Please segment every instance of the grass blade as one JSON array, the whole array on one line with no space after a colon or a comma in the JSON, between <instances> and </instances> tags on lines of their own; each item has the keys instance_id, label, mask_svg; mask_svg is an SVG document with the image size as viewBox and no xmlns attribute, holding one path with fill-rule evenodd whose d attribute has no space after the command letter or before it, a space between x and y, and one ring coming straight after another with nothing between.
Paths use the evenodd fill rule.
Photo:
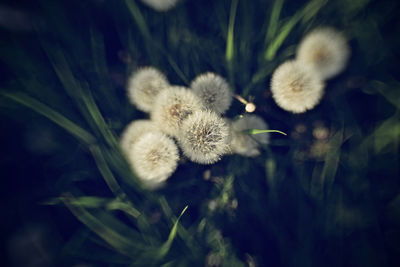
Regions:
<instances>
[{"instance_id":1,"label":"grass blade","mask_svg":"<svg viewBox=\"0 0 400 267\"><path fill-rule=\"evenodd\" d=\"M343 142L344 134L344 127L342 129L335 133L332 137L329 143L330 148L325 158L325 163L322 170L321 177L322 184L323 184L325 189L324 191L327 196L330 193L332 185L333 185L339 164L340 156L341 149L340 148Z\"/></svg>"},{"instance_id":2,"label":"grass blade","mask_svg":"<svg viewBox=\"0 0 400 267\"><path fill-rule=\"evenodd\" d=\"M270 44L267 49L264 56L265 60L270 61L275 57L276 53L286 39L297 23L301 20L303 20L303 23L309 20L316 15L319 10L324 6L327 0L315 0L308 3L303 9L299 11L288 20L281 28L279 34L275 38Z\"/></svg>"},{"instance_id":3,"label":"grass blade","mask_svg":"<svg viewBox=\"0 0 400 267\"><path fill-rule=\"evenodd\" d=\"M92 196L84 196L80 197L77 197L69 201L70 205L79 206L85 208L104 208L111 211L115 210L119 210L124 212L129 215L135 218L139 217L141 213L130 204L123 201L117 198L116 199L104 198ZM42 203L42 204L47 205L55 205L63 203L66 199L63 197L59 197L57 198L53 198L49 200Z\"/></svg>"},{"instance_id":4,"label":"grass blade","mask_svg":"<svg viewBox=\"0 0 400 267\"><path fill-rule=\"evenodd\" d=\"M238 0L233 0L231 5L228 30L227 36L226 49L225 57L227 62L229 63L232 61L234 54L234 28L236 13L238 4Z\"/></svg>"},{"instance_id":5,"label":"grass blade","mask_svg":"<svg viewBox=\"0 0 400 267\"><path fill-rule=\"evenodd\" d=\"M151 40L151 37L150 32L147 26L147 24L139 8L136 4L135 1L129 0L125 0L125 2L133 18L137 24L141 33L147 40Z\"/></svg>"},{"instance_id":6,"label":"grass blade","mask_svg":"<svg viewBox=\"0 0 400 267\"><path fill-rule=\"evenodd\" d=\"M176 235L179 221L180 221L180 219L185 212L187 210L188 206L185 206L181 213L174 224L171 230L167 240L161 247L159 251L159 257L161 258L165 256L168 252Z\"/></svg>"},{"instance_id":7,"label":"grass blade","mask_svg":"<svg viewBox=\"0 0 400 267\"><path fill-rule=\"evenodd\" d=\"M119 185L108 165L102 153L101 149L97 146L92 146L91 145L90 150L95 160L97 166L100 172L111 191L117 196L124 198L125 198L125 195Z\"/></svg>"},{"instance_id":8,"label":"grass blade","mask_svg":"<svg viewBox=\"0 0 400 267\"><path fill-rule=\"evenodd\" d=\"M175 222L172 228L166 241L160 246L156 249L147 249L149 250L143 252L131 265L132 267L140 265L141 266L159 266L160 261L164 258L169 251L173 241L175 239L177 232L178 228L178 224L182 216L185 212L187 210L188 206L186 206L182 211L181 213Z\"/></svg>"},{"instance_id":9,"label":"grass blade","mask_svg":"<svg viewBox=\"0 0 400 267\"><path fill-rule=\"evenodd\" d=\"M278 28L280 12L281 12L283 6L284 0L275 0L274 5L273 5L270 17L270 20L265 39L265 43L268 43L275 35Z\"/></svg>"},{"instance_id":10,"label":"grass blade","mask_svg":"<svg viewBox=\"0 0 400 267\"><path fill-rule=\"evenodd\" d=\"M94 136L61 114L35 99L23 93L9 93L1 92L2 95L14 101L31 109L49 119L63 128L82 142L88 145L94 144L95 140Z\"/></svg>"},{"instance_id":11,"label":"grass blade","mask_svg":"<svg viewBox=\"0 0 400 267\"><path fill-rule=\"evenodd\" d=\"M287 134L281 131L277 130L265 130L255 129L251 129L249 130L245 130L244 132L248 134L253 135L263 133L270 133L274 132L275 133L279 133L283 135L287 136Z\"/></svg>"},{"instance_id":12,"label":"grass blade","mask_svg":"<svg viewBox=\"0 0 400 267\"><path fill-rule=\"evenodd\" d=\"M232 90L234 87L234 80L233 69L234 47L234 27L237 8L238 4L238 0L232 0L230 12L228 30L227 35L226 48L225 57L227 64L229 79L231 85Z\"/></svg>"},{"instance_id":13,"label":"grass blade","mask_svg":"<svg viewBox=\"0 0 400 267\"><path fill-rule=\"evenodd\" d=\"M120 228L122 224L120 222L113 226L109 227L101 220L80 206L73 205L74 197L70 194L64 194L63 199L64 203L67 207L77 218L81 222L107 242L113 248L125 255L131 256L135 248L139 248L138 244L137 244L125 236L119 233L114 229Z\"/></svg>"}]
</instances>

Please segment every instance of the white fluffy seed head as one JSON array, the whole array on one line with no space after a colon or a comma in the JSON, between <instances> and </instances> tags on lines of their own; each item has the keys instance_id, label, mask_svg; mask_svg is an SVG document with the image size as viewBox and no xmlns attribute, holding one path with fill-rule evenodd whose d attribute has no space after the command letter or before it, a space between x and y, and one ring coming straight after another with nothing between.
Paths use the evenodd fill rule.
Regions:
<instances>
[{"instance_id":1,"label":"white fluffy seed head","mask_svg":"<svg viewBox=\"0 0 400 267\"><path fill-rule=\"evenodd\" d=\"M159 92L163 90L170 85L166 77L158 70L152 67L145 67L139 69L131 75L128 81L127 91L130 102L134 105L140 110L146 112L150 112L152 108L155 99Z\"/></svg>"},{"instance_id":2,"label":"white fluffy seed head","mask_svg":"<svg viewBox=\"0 0 400 267\"><path fill-rule=\"evenodd\" d=\"M350 50L345 37L339 32L332 28L327 27L323 28L320 28L313 31L306 35L299 45L297 52L297 60L311 66L320 76L324 80L331 78L341 72L345 67L350 54Z\"/></svg>"},{"instance_id":3,"label":"white fluffy seed head","mask_svg":"<svg viewBox=\"0 0 400 267\"><path fill-rule=\"evenodd\" d=\"M162 131L172 136L177 136L181 124L184 119L191 114L198 110L202 109L203 107L201 100L191 91L184 87L176 86L172 86L160 92L160 93L155 100L153 109L151 113L151 118L157 125Z\"/></svg>"},{"instance_id":4,"label":"white fluffy seed head","mask_svg":"<svg viewBox=\"0 0 400 267\"><path fill-rule=\"evenodd\" d=\"M155 124L150 120L136 120L131 122L126 126L121 135L120 142L120 146L122 150L125 155L128 155L130 150L131 150L133 143L135 143L139 137L146 133L150 132L159 131Z\"/></svg>"},{"instance_id":5,"label":"white fluffy seed head","mask_svg":"<svg viewBox=\"0 0 400 267\"><path fill-rule=\"evenodd\" d=\"M228 83L227 83L225 79L220 76L210 72L203 74L196 77L192 82L190 86L195 94L199 96L206 108L210 109L218 114L223 114L229 107L232 101L232 93Z\"/></svg>"},{"instance_id":6,"label":"white fluffy seed head","mask_svg":"<svg viewBox=\"0 0 400 267\"><path fill-rule=\"evenodd\" d=\"M146 186L150 188L156 188L162 185L165 181L176 169L179 158L179 154L178 149L174 141L162 132L150 132L145 134L144 134L133 144L132 148L129 152L128 157L130 163L134 171Z\"/></svg>"},{"instance_id":7,"label":"white fluffy seed head","mask_svg":"<svg viewBox=\"0 0 400 267\"><path fill-rule=\"evenodd\" d=\"M211 164L219 160L221 156L227 153L229 149L230 133L229 127L226 121L213 112L208 110L199 110L186 118L182 123L180 132L178 137L178 141L183 152L189 159L195 162L203 164Z\"/></svg>"},{"instance_id":8,"label":"white fluffy seed head","mask_svg":"<svg viewBox=\"0 0 400 267\"><path fill-rule=\"evenodd\" d=\"M291 60L283 63L274 71L271 81L271 87L272 95L277 105L287 111L295 113L302 113L315 107L319 103L324 91L324 85L318 74L311 68L307 65L297 61Z\"/></svg>"},{"instance_id":9,"label":"white fluffy seed head","mask_svg":"<svg viewBox=\"0 0 400 267\"><path fill-rule=\"evenodd\" d=\"M157 11L161 12L166 11L174 7L179 0L142 0L143 3Z\"/></svg>"},{"instance_id":10,"label":"white fluffy seed head","mask_svg":"<svg viewBox=\"0 0 400 267\"><path fill-rule=\"evenodd\" d=\"M253 157L257 156L261 153L258 148L260 144L268 144L269 140L269 133L263 133L252 135L245 133L246 130L254 129L263 130L267 130L268 126L262 118L256 115L252 114L246 114L237 120L236 120L231 123L232 139L230 144L232 152L245 156L249 157Z\"/></svg>"}]
</instances>

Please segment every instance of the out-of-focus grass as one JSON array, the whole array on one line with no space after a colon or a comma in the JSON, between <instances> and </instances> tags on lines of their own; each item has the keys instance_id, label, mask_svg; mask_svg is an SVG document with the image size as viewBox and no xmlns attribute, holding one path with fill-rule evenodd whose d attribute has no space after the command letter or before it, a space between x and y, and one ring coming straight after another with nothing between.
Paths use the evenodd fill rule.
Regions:
<instances>
[{"instance_id":1,"label":"out-of-focus grass","mask_svg":"<svg viewBox=\"0 0 400 267\"><path fill-rule=\"evenodd\" d=\"M114 266L327 266L390 266L398 260L399 247L396 241L400 233L398 163L400 129L399 116L400 98L395 46L397 34L390 27L396 20L397 2L339 0L276 1L181 1L176 8L166 13L155 12L138 1L87 1L66 3L42 0L37 8L32 8L46 23L36 27L36 32L25 33L2 30L0 58L1 66L7 68L6 77L0 80L0 113L22 122L27 112L33 111L44 116L71 134L82 148L73 163L63 165L63 177L53 177L54 190L43 196L41 203L47 206L64 205L83 225L63 244L63 249L56 255L55 264L71 257ZM125 91L126 78L136 67L153 65L165 73L173 84L188 85L195 76L206 71L214 71L228 79L236 93L246 98L252 95L257 106L256 113L265 119L273 130L264 131L252 130L251 134L270 132L271 141L255 159L230 154L215 165L204 166L184 161L162 190L152 191L145 190L131 171L118 146L118 135L129 121L147 116L128 104ZM353 55L345 71L326 83L326 93L320 105L303 115L293 115L279 109L272 100L269 88L270 75L280 63L294 56L296 46L307 31L321 25L331 25L346 32ZM243 106L235 102L226 116L233 117L243 114ZM328 135L320 139L314 132L322 128ZM60 144L62 151L69 151L68 144ZM86 175L78 175L75 163Z\"/></svg>"}]
</instances>

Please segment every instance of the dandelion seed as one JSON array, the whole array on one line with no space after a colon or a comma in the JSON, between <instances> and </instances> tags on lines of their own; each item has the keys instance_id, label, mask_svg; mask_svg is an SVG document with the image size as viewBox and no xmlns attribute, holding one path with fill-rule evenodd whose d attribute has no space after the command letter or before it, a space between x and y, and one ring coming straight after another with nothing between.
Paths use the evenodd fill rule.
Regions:
<instances>
[{"instance_id":1,"label":"dandelion seed","mask_svg":"<svg viewBox=\"0 0 400 267\"><path fill-rule=\"evenodd\" d=\"M273 74L271 81L271 87L272 95L277 105L287 111L295 113L302 113L315 107L319 103L324 91L324 85L318 74L310 67L297 61L292 60L285 62L278 67Z\"/></svg>"},{"instance_id":2,"label":"dandelion seed","mask_svg":"<svg viewBox=\"0 0 400 267\"><path fill-rule=\"evenodd\" d=\"M152 108L155 99L159 92L169 86L169 83L166 77L158 70L152 67L146 67L140 69L133 73L129 79L128 84L128 97L131 103L135 105L139 110L146 112L150 112Z\"/></svg>"},{"instance_id":3,"label":"dandelion seed","mask_svg":"<svg viewBox=\"0 0 400 267\"><path fill-rule=\"evenodd\" d=\"M170 177L175 170L179 159L178 149L173 140L166 135L160 132L150 132L141 136L132 146L132 148L129 152L128 157L134 171L147 187L152 188L157 188L163 185L166 179Z\"/></svg>"},{"instance_id":4,"label":"dandelion seed","mask_svg":"<svg viewBox=\"0 0 400 267\"><path fill-rule=\"evenodd\" d=\"M350 50L344 36L335 29L326 27L328 28L320 28L313 31L304 37L300 44L297 51L297 60L312 67L320 76L324 80L331 78L341 72L345 67L350 54Z\"/></svg>"},{"instance_id":5,"label":"dandelion seed","mask_svg":"<svg viewBox=\"0 0 400 267\"><path fill-rule=\"evenodd\" d=\"M150 120L135 120L128 124L123 131L121 135L120 142L120 146L125 155L128 155L130 150L131 150L133 143L135 143L139 137L146 133L150 132L159 131L159 130L154 123Z\"/></svg>"},{"instance_id":6,"label":"dandelion seed","mask_svg":"<svg viewBox=\"0 0 400 267\"><path fill-rule=\"evenodd\" d=\"M246 112L251 113L255 111L256 107L254 103L250 103L250 102L246 104L245 109Z\"/></svg>"},{"instance_id":7,"label":"dandelion seed","mask_svg":"<svg viewBox=\"0 0 400 267\"><path fill-rule=\"evenodd\" d=\"M170 135L175 136L177 135L182 121L188 116L194 112L203 108L201 101L193 92L189 90L184 87L177 86L173 86L164 90L159 94L155 100L153 109L151 113L151 118L158 126L162 131Z\"/></svg>"},{"instance_id":8,"label":"dandelion seed","mask_svg":"<svg viewBox=\"0 0 400 267\"><path fill-rule=\"evenodd\" d=\"M189 159L195 162L203 164L210 164L220 160L221 156L228 152L229 147L230 135L229 127L225 121L214 112L207 110L204 111L200 110L187 117L182 123L181 129L178 137L178 141L183 152Z\"/></svg>"},{"instance_id":9,"label":"dandelion seed","mask_svg":"<svg viewBox=\"0 0 400 267\"><path fill-rule=\"evenodd\" d=\"M179 0L142 0L143 3L157 11L161 12L170 10L170 9L174 7L178 1Z\"/></svg>"},{"instance_id":10,"label":"dandelion seed","mask_svg":"<svg viewBox=\"0 0 400 267\"><path fill-rule=\"evenodd\" d=\"M210 72L203 74L196 77L190 86L195 94L202 100L205 106L218 114L223 114L229 108L232 101L232 93L230 88L228 84L225 79L220 76Z\"/></svg>"},{"instance_id":11,"label":"dandelion seed","mask_svg":"<svg viewBox=\"0 0 400 267\"><path fill-rule=\"evenodd\" d=\"M251 113L255 111L256 110L256 106L255 104L251 102L253 100L250 100L250 102L245 99L239 95L237 94L233 94L233 97L243 104L245 105L245 110L247 113Z\"/></svg>"},{"instance_id":12,"label":"dandelion seed","mask_svg":"<svg viewBox=\"0 0 400 267\"><path fill-rule=\"evenodd\" d=\"M257 156L261 153L258 148L259 144L268 144L269 140L269 134L265 133L249 135L244 132L251 129L267 130L268 126L262 118L256 115L252 114L246 114L237 120L231 123L232 139L230 145L233 152L245 156L249 157L253 157Z\"/></svg>"}]
</instances>

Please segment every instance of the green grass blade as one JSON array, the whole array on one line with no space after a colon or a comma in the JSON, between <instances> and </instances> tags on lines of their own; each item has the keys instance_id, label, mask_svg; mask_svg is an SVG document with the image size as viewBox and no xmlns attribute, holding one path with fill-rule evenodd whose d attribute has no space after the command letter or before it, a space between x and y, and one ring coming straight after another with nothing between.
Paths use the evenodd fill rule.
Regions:
<instances>
[{"instance_id":1,"label":"green grass blade","mask_svg":"<svg viewBox=\"0 0 400 267\"><path fill-rule=\"evenodd\" d=\"M275 35L277 31L279 22L279 17L285 0L275 0L272 9L270 17L269 25L267 31L265 39L265 43L268 43Z\"/></svg>"},{"instance_id":2,"label":"green grass blade","mask_svg":"<svg viewBox=\"0 0 400 267\"><path fill-rule=\"evenodd\" d=\"M229 81L231 85L232 90L234 90L234 76L233 72L234 72L233 68L234 48L234 27L237 8L238 4L238 0L232 0L230 12L228 28L226 44L225 58L227 63L227 67L228 71Z\"/></svg>"},{"instance_id":3,"label":"green grass blade","mask_svg":"<svg viewBox=\"0 0 400 267\"><path fill-rule=\"evenodd\" d=\"M108 164L105 159L100 148L97 146L92 146L91 145L90 150L95 160L97 166L100 172L111 191L117 196L119 196L124 197L125 195L119 185L112 172L108 166Z\"/></svg>"},{"instance_id":4,"label":"green grass blade","mask_svg":"<svg viewBox=\"0 0 400 267\"><path fill-rule=\"evenodd\" d=\"M321 182L324 186L325 190L324 191L327 196L330 192L334 182L337 171L339 165L340 155L341 149L340 148L343 142L344 138L344 127L342 129L335 133L331 138L329 142L330 149L325 157L325 162L321 174Z\"/></svg>"},{"instance_id":5,"label":"green grass blade","mask_svg":"<svg viewBox=\"0 0 400 267\"><path fill-rule=\"evenodd\" d=\"M186 85L189 85L190 83L190 82L186 76L183 72L179 67L178 65L171 55L166 52L163 53L166 55L168 62L173 69Z\"/></svg>"},{"instance_id":6,"label":"green grass blade","mask_svg":"<svg viewBox=\"0 0 400 267\"><path fill-rule=\"evenodd\" d=\"M118 146L118 142L116 138L110 130L95 101L90 90L86 84L82 87L86 90L82 90L80 94L80 97L83 101L83 103L97 128L101 133L106 142L112 147L115 148Z\"/></svg>"},{"instance_id":7,"label":"green grass blade","mask_svg":"<svg viewBox=\"0 0 400 267\"><path fill-rule=\"evenodd\" d=\"M147 24L139 8L133 0L125 0L125 2L133 18L137 24L141 33L146 39L151 40L151 37L150 32L147 26Z\"/></svg>"},{"instance_id":8,"label":"green grass blade","mask_svg":"<svg viewBox=\"0 0 400 267\"><path fill-rule=\"evenodd\" d=\"M126 255L131 256L134 249L140 247L134 241L119 233L115 229L120 229L123 223L117 223L114 219L115 225L110 227L102 222L106 220L101 220L96 216L95 216L82 207L80 206L73 205L74 197L70 194L65 194L63 200L64 203L67 207L77 218L80 221L104 240L112 247L121 253Z\"/></svg>"},{"instance_id":9,"label":"green grass blade","mask_svg":"<svg viewBox=\"0 0 400 267\"><path fill-rule=\"evenodd\" d=\"M283 135L287 136L287 134L281 131L277 130L266 130L254 129L251 129L243 131L248 134L253 135L263 133L279 133Z\"/></svg>"},{"instance_id":10,"label":"green grass blade","mask_svg":"<svg viewBox=\"0 0 400 267\"><path fill-rule=\"evenodd\" d=\"M189 206L185 206L181 213L174 224L171 230L167 240L161 247L158 253L160 258L164 257L168 252L176 235L179 221L180 221L180 219L187 209L188 207Z\"/></svg>"},{"instance_id":11,"label":"green grass blade","mask_svg":"<svg viewBox=\"0 0 400 267\"><path fill-rule=\"evenodd\" d=\"M234 28L236 13L238 4L238 0L232 0L230 12L229 23L227 36L225 57L227 62L229 63L232 61L234 54Z\"/></svg>"},{"instance_id":12,"label":"green grass blade","mask_svg":"<svg viewBox=\"0 0 400 267\"><path fill-rule=\"evenodd\" d=\"M84 93L81 84L75 77L65 55L62 53L62 49L58 47L54 47L49 44L43 43L43 47L46 52L49 59L62 85L66 91L69 96L76 102L77 106L81 113L89 125L95 132L99 130L99 123L93 120L97 118L90 114L91 110L88 110L87 98Z\"/></svg>"},{"instance_id":13,"label":"green grass blade","mask_svg":"<svg viewBox=\"0 0 400 267\"><path fill-rule=\"evenodd\" d=\"M116 110L119 105L117 100L115 96L115 91L108 78L109 72L107 63L105 47L104 38L101 32L96 29L93 24L90 28L90 38L91 48L93 63L94 70L96 71L96 77L95 75L96 82L94 86L99 89L97 91L101 93L101 99L104 100L103 106L107 106L112 110Z\"/></svg>"},{"instance_id":14,"label":"green grass blade","mask_svg":"<svg viewBox=\"0 0 400 267\"><path fill-rule=\"evenodd\" d=\"M99 197L91 196L85 196L81 197L77 197L70 200L69 202L71 205L80 206L86 208L96 208L103 207L107 204L106 203L110 201L109 199ZM42 202L43 205L56 205L64 203L65 199L65 197L56 197L58 198L53 198L46 201Z\"/></svg>"},{"instance_id":15,"label":"green grass blade","mask_svg":"<svg viewBox=\"0 0 400 267\"><path fill-rule=\"evenodd\" d=\"M371 83L371 87L375 88L377 92L379 92L387 101L393 105L398 109L400 109L400 82L397 81L387 84L383 82L379 81L372 81Z\"/></svg>"},{"instance_id":16,"label":"green grass blade","mask_svg":"<svg viewBox=\"0 0 400 267\"><path fill-rule=\"evenodd\" d=\"M140 31L142 35L145 39L147 52L151 62L155 62L154 53L150 49L150 47L154 48L166 56L168 62L177 74L184 82L185 84L189 84L189 81L178 65L170 54L166 52L164 48L160 44L153 41L149 30L146 22L139 8L134 1L130 0L124 0L134 20L138 26Z\"/></svg>"},{"instance_id":17,"label":"green grass blade","mask_svg":"<svg viewBox=\"0 0 400 267\"><path fill-rule=\"evenodd\" d=\"M138 218L141 214L138 210L134 208L130 202L122 201L118 199L114 199L114 200L107 204L106 209L111 210L118 210L122 211L131 216L134 218Z\"/></svg>"},{"instance_id":18,"label":"green grass blade","mask_svg":"<svg viewBox=\"0 0 400 267\"><path fill-rule=\"evenodd\" d=\"M145 251L138 257L136 259L131 265L132 267L140 265L141 266L159 266L160 261L164 258L169 251L171 247L172 243L176 236L178 228L178 224L182 216L185 212L187 210L188 206L186 206L182 211L180 215L175 222L171 230L167 239L162 245L155 249L149 249Z\"/></svg>"},{"instance_id":19,"label":"green grass blade","mask_svg":"<svg viewBox=\"0 0 400 267\"><path fill-rule=\"evenodd\" d=\"M299 11L288 20L282 27L279 33L275 38L270 44L267 49L264 56L265 60L270 61L275 57L276 53L298 22L303 19L303 22L309 21L313 17L317 14L317 13L325 4L328 0L315 0L308 3L303 9Z\"/></svg>"},{"instance_id":20,"label":"green grass blade","mask_svg":"<svg viewBox=\"0 0 400 267\"><path fill-rule=\"evenodd\" d=\"M298 22L300 20L300 16L299 15L295 15L280 29L280 33L278 35L271 43L268 47L265 53L265 59L269 61L273 60L277 51L281 46L291 31Z\"/></svg>"},{"instance_id":21,"label":"green grass blade","mask_svg":"<svg viewBox=\"0 0 400 267\"><path fill-rule=\"evenodd\" d=\"M96 138L95 140L94 136L61 114L35 99L23 93L9 93L1 92L2 95L14 101L31 109L49 119L63 128L68 132L74 136L79 140L88 145L95 143Z\"/></svg>"},{"instance_id":22,"label":"green grass blade","mask_svg":"<svg viewBox=\"0 0 400 267\"><path fill-rule=\"evenodd\" d=\"M372 135L373 139L373 143L374 153L379 154L386 150L384 149L390 148L396 151L396 149L399 147L395 144L399 144L400 138L400 121L398 115L395 115L383 121L379 126L377 126Z\"/></svg>"},{"instance_id":23,"label":"green grass blade","mask_svg":"<svg viewBox=\"0 0 400 267\"><path fill-rule=\"evenodd\" d=\"M329 0L316 0L312 1L308 4L305 7L302 12L302 22L303 24L306 23L312 19L318 12L328 1Z\"/></svg>"},{"instance_id":24,"label":"green grass blade","mask_svg":"<svg viewBox=\"0 0 400 267\"><path fill-rule=\"evenodd\" d=\"M118 183L107 162L100 147L96 146L91 146L90 149L95 160L97 166L101 174L107 185L113 193L118 198L114 203L109 204L108 208L115 209L119 209L123 211L136 218L140 215L140 212L136 210L131 202L127 197L127 196Z\"/></svg>"},{"instance_id":25,"label":"green grass blade","mask_svg":"<svg viewBox=\"0 0 400 267\"><path fill-rule=\"evenodd\" d=\"M80 197L76 197L69 202L71 205L78 206L85 208L104 208L111 211L115 210L119 210L124 212L129 215L135 218L139 217L141 213L130 204L123 201L117 198L115 199L106 198L91 196L84 196ZM44 205L56 205L61 204L65 201L65 197L57 197L41 203Z\"/></svg>"}]
</instances>

